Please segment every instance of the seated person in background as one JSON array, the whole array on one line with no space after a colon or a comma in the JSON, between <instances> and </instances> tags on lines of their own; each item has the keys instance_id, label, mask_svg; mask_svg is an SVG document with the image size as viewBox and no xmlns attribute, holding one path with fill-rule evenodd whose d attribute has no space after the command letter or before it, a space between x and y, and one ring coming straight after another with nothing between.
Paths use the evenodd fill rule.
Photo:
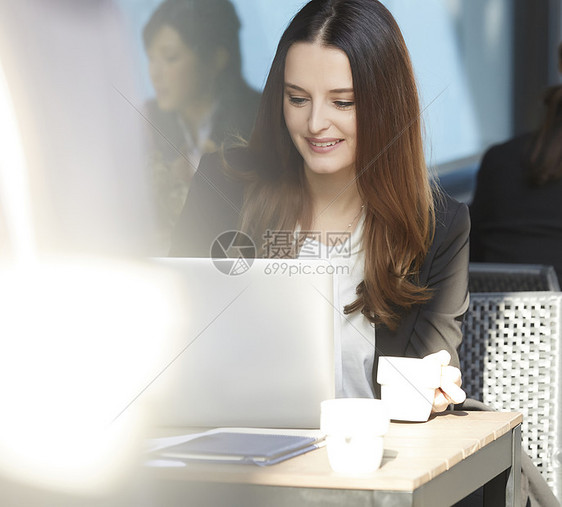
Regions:
<instances>
[{"instance_id":1,"label":"seated person in background","mask_svg":"<svg viewBox=\"0 0 562 507\"><path fill-rule=\"evenodd\" d=\"M172 239L172 256L208 257L214 238L226 231L238 229L252 238L261 257L273 257L276 251L310 259L310 252L320 252L318 257L349 265L348 274L338 275L334 300L342 302L335 309L341 343L341 372L336 369L336 386L342 386L339 397L381 397L377 378L378 355L423 357L435 353L447 368L450 384L435 391L433 412L444 411L449 404L464 401L457 352L461 339L461 323L468 306L468 254L469 216L467 207L431 189L423 151L417 90L409 55L398 26L389 11L377 0L312 0L295 17L281 38L263 93L255 127L247 147L224 150L224 158L218 153L203 157ZM346 244L349 255L341 255L341 243Z\"/></svg>"},{"instance_id":2,"label":"seated person in background","mask_svg":"<svg viewBox=\"0 0 562 507\"><path fill-rule=\"evenodd\" d=\"M478 173L475 194L470 209L472 225L470 255L470 261L553 265L562 285L562 85L557 85L547 90L545 95L546 115L538 131L526 134L489 149L483 159ZM562 73L562 42L558 49L559 68Z\"/></svg>"},{"instance_id":3,"label":"seated person in background","mask_svg":"<svg viewBox=\"0 0 562 507\"><path fill-rule=\"evenodd\" d=\"M153 147L151 161L155 174L157 210L161 230L164 253L168 251L170 233L184 203L191 179L203 154L214 151L223 143L234 144L239 137L247 138L252 128L259 101L259 93L249 87L242 77L239 38L240 23L235 10L229 0L166 0L154 11L143 32L143 38L149 61L150 76L157 96L146 105Z\"/></svg>"}]
</instances>

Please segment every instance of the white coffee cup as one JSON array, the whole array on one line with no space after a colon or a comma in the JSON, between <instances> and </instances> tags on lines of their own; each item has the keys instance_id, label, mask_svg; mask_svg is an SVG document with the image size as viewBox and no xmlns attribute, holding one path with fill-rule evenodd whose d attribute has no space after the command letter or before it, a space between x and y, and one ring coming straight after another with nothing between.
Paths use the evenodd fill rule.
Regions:
<instances>
[{"instance_id":1,"label":"white coffee cup","mask_svg":"<svg viewBox=\"0 0 562 507\"><path fill-rule=\"evenodd\" d=\"M431 413L436 388L441 385L442 366L436 360L402 357L380 356L378 366L377 381L381 386L381 399L387 409L390 419L396 420L422 422L427 421Z\"/></svg>"},{"instance_id":2,"label":"white coffee cup","mask_svg":"<svg viewBox=\"0 0 562 507\"><path fill-rule=\"evenodd\" d=\"M321 402L321 429L326 435L326 441L328 457L331 468L336 472L346 474L368 474L378 469L382 459L384 448L384 436L388 429L389 419L384 406L381 400L362 398L341 398Z\"/></svg>"}]
</instances>

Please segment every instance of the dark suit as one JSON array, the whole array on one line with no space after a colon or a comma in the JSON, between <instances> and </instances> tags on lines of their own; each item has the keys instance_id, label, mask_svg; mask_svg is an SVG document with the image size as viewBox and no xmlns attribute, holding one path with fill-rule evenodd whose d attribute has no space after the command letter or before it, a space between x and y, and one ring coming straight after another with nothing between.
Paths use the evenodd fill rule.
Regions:
<instances>
[{"instance_id":1,"label":"dark suit","mask_svg":"<svg viewBox=\"0 0 562 507\"><path fill-rule=\"evenodd\" d=\"M210 140L218 147L224 142L227 146L233 144L238 136L247 140L252 130L261 95L242 81L229 87L218 98L217 109L212 119L212 125ZM183 154L185 141L184 134L179 124L176 112L162 111L158 106L156 100L151 100L146 105L146 112L154 150L160 153L164 162L169 163Z\"/></svg>"},{"instance_id":2,"label":"dark suit","mask_svg":"<svg viewBox=\"0 0 562 507\"><path fill-rule=\"evenodd\" d=\"M453 365L458 366L457 349L461 341L461 323L468 306L468 255L469 217L467 207L444 195L436 200L437 223L434 240L420 273L420 281L433 290L433 297L428 303L418 306L404 314L398 329L394 332L380 324L376 329L376 350L373 377L376 395L380 396L379 386L376 382L377 359L379 355L390 355L420 357L444 349L450 352ZM237 229L240 215L244 187L242 182L225 176L219 156L215 154L202 158L200 166L194 177L190 191L172 239L171 256L209 257L211 244L218 235L225 231ZM227 152L228 163L243 171L253 165L247 150L237 149Z\"/></svg>"},{"instance_id":3,"label":"dark suit","mask_svg":"<svg viewBox=\"0 0 562 507\"><path fill-rule=\"evenodd\" d=\"M540 264L553 265L562 284L562 179L537 187L527 184L525 162L532 139L531 133L493 147L487 151L483 159L478 173L475 194L470 209L472 223L470 255L472 261Z\"/></svg>"}]
</instances>

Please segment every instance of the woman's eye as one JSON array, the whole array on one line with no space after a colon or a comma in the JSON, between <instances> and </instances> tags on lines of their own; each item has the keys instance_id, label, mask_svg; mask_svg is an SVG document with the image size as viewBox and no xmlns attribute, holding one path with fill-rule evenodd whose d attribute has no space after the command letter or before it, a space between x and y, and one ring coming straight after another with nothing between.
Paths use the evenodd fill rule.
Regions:
<instances>
[{"instance_id":1,"label":"woman's eye","mask_svg":"<svg viewBox=\"0 0 562 507\"><path fill-rule=\"evenodd\" d=\"M302 97L299 97L289 96L289 102L294 105L304 105L307 99Z\"/></svg>"},{"instance_id":2,"label":"woman's eye","mask_svg":"<svg viewBox=\"0 0 562 507\"><path fill-rule=\"evenodd\" d=\"M352 101L335 101L334 104L340 109L348 109L354 106L356 104Z\"/></svg>"}]
</instances>

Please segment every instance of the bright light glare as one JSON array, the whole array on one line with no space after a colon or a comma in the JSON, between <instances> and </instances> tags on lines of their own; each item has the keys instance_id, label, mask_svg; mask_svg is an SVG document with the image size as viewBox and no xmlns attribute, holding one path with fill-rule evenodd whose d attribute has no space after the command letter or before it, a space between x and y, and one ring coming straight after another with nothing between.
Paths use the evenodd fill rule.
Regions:
<instances>
[{"instance_id":1,"label":"bright light glare","mask_svg":"<svg viewBox=\"0 0 562 507\"><path fill-rule=\"evenodd\" d=\"M61 489L98 491L113 482L126 464L130 464L132 450L138 444L139 420L142 398L117 417L157 374L170 356L169 337L176 333L181 312L171 280L162 278L162 274L147 267L122 263L80 262L64 259L57 263L21 265L0 271L0 306L2 313L0 326L0 472L21 479Z\"/></svg>"},{"instance_id":2,"label":"bright light glare","mask_svg":"<svg viewBox=\"0 0 562 507\"><path fill-rule=\"evenodd\" d=\"M1 64L0 66L0 139L2 139L2 149L0 149L0 200L3 204L7 227L16 256L20 261L25 261L34 256L35 248L31 215L31 208L29 198L26 166L21 139L8 85Z\"/></svg>"},{"instance_id":3,"label":"bright light glare","mask_svg":"<svg viewBox=\"0 0 562 507\"><path fill-rule=\"evenodd\" d=\"M175 281L161 271L140 263L62 258L49 262L41 261L36 252L26 161L8 84L0 64L0 202L16 263L0 266L0 476L48 488L83 494L102 494L117 483L130 468L141 449L145 395L136 399L178 352L174 338L182 327L179 317L183 312Z\"/></svg>"}]
</instances>

